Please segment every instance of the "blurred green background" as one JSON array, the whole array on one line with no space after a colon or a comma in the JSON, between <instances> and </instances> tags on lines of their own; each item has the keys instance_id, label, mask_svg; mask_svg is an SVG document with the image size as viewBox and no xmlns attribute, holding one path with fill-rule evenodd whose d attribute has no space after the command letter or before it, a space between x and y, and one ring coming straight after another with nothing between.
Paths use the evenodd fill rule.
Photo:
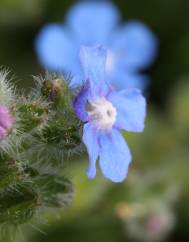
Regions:
<instances>
[{"instance_id":1,"label":"blurred green background","mask_svg":"<svg viewBox=\"0 0 189 242\"><path fill-rule=\"evenodd\" d=\"M189 222L189 157L189 16L189 0L120 0L114 2L120 10L124 22L128 19L138 19L147 24L155 33L159 40L159 51L156 62L147 71L151 77L151 83L147 93L148 99L148 115L145 132L141 134L124 134L133 153L133 162L131 166L128 179L122 184L113 184L98 175L94 181L89 181L85 176L85 170L87 166L87 157L80 157L79 161L70 161L67 171L74 183L75 187L73 202L70 208L65 208L58 211L47 211L34 222L24 227L18 236L18 241L37 242L71 242L75 241L88 242L122 242L126 241L133 242L138 241L151 242L155 241L178 242L189 242L188 232ZM33 46L34 39L40 28L48 22L60 22L69 8L77 1L49 0L0 0L0 65L8 68L12 74L19 87L28 89L33 85L31 75L36 75L45 72L39 64Z\"/></svg>"}]
</instances>

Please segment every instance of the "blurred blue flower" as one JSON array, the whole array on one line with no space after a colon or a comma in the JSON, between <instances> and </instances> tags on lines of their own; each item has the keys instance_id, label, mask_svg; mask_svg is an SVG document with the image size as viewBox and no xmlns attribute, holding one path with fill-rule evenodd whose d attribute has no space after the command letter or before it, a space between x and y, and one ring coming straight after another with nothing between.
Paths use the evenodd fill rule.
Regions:
<instances>
[{"instance_id":1,"label":"blurred blue flower","mask_svg":"<svg viewBox=\"0 0 189 242\"><path fill-rule=\"evenodd\" d=\"M131 21L126 24L119 26L120 15L117 9L114 5L107 1L96 2L94 1L84 1L73 6L66 16L65 24L49 24L42 28L36 39L35 46L40 62L48 69L52 71L71 72L73 76L72 84L81 84L83 80L83 77L79 60L79 49L81 45L89 45L102 44L108 48L108 55L106 65L106 74L108 79L113 85L119 89L130 87L136 87L144 90L148 77L138 72L149 66L155 58L156 54L157 41L152 32L143 24L137 21Z\"/></svg>"},{"instance_id":2,"label":"blurred blue flower","mask_svg":"<svg viewBox=\"0 0 189 242\"><path fill-rule=\"evenodd\" d=\"M99 162L103 175L114 182L122 182L127 176L128 168L131 161L131 153L125 141L120 132L120 128L132 132L142 132L144 128L144 122L146 114L146 103L140 91L132 88L118 92L114 91L105 78L105 68L108 51L101 46L89 47L81 47L81 55L80 53L81 62L84 73L84 79L87 80L83 88L77 97L74 103L74 110L79 119L85 122L83 130L83 141L87 148L90 159L90 163L87 172L87 176L92 179L96 174L96 161L99 156Z\"/></svg>"}]
</instances>

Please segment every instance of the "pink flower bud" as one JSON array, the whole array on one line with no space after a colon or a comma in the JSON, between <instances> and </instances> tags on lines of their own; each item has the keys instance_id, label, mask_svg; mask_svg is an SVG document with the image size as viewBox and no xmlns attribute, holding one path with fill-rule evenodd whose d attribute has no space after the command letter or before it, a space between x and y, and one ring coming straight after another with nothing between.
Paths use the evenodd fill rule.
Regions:
<instances>
[{"instance_id":1,"label":"pink flower bud","mask_svg":"<svg viewBox=\"0 0 189 242\"><path fill-rule=\"evenodd\" d=\"M12 127L13 122L13 118L10 112L7 107L6 107L2 105L0 105L0 140L6 137L9 129Z\"/></svg>"}]
</instances>

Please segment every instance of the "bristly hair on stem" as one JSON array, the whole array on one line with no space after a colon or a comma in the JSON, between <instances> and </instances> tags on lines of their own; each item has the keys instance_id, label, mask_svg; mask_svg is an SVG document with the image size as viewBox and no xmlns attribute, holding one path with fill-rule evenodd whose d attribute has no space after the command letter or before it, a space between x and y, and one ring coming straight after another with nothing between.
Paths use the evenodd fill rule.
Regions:
<instances>
[{"instance_id":1,"label":"bristly hair on stem","mask_svg":"<svg viewBox=\"0 0 189 242\"><path fill-rule=\"evenodd\" d=\"M13 124L4 139L0 141L0 231L4 228L9 228L17 227L30 221L47 207L61 207L70 204L72 199L73 187L71 181L65 176L64 167L65 163L70 157L83 150L83 146L81 142L81 123L78 119L73 111L73 102L78 90L70 86L70 81L66 79L61 75L46 73L45 76L34 77L35 86L27 96L17 92L15 87L9 81L7 71L0 71L0 104L4 105L9 109L13 119ZM0 232L0 239L3 238L3 232Z\"/></svg>"}]
</instances>

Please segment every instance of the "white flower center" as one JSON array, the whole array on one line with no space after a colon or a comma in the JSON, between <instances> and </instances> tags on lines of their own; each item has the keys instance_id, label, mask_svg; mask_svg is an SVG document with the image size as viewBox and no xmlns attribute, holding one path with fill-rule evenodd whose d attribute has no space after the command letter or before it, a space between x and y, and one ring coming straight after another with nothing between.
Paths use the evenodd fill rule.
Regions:
<instances>
[{"instance_id":1,"label":"white flower center","mask_svg":"<svg viewBox=\"0 0 189 242\"><path fill-rule=\"evenodd\" d=\"M100 130L110 130L114 124L116 120L117 111L116 110L114 106L108 101L104 98L102 98L97 101L91 104L89 104L88 111L88 113L90 121L92 121L96 128Z\"/></svg>"}]
</instances>

